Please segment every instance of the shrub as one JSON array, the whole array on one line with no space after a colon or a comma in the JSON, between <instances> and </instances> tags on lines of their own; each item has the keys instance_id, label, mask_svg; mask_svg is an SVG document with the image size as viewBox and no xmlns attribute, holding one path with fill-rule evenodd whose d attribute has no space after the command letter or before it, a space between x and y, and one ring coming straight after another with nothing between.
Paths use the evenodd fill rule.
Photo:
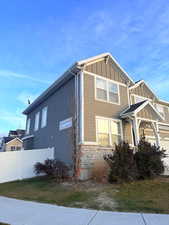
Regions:
<instances>
[{"instance_id":1,"label":"shrub","mask_svg":"<svg viewBox=\"0 0 169 225\"><path fill-rule=\"evenodd\" d=\"M162 159L163 158L165 157L165 150L160 150L160 147L154 146L156 145L151 145L151 143L145 141L145 138L142 138L139 143L138 146L138 150L135 155L135 158L139 174L139 177L140 179L153 178L163 173L164 171L164 167Z\"/></svg>"},{"instance_id":2,"label":"shrub","mask_svg":"<svg viewBox=\"0 0 169 225\"><path fill-rule=\"evenodd\" d=\"M37 175L43 173L44 173L49 176L56 179L57 182L61 182L63 180L67 179L69 175L69 171L70 169L64 162L57 160L46 159L44 163L39 163L41 162L36 163L34 167L35 172Z\"/></svg>"},{"instance_id":3,"label":"shrub","mask_svg":"<svg viewBox=\"0 0 169 225\"><path fill-rule=\"evenodd\" d=\"M108 177L109 167L105 161L101 160L96 160L98 161L94 162L94 164L92 168L91 174L91 178L96 181L99 182L104 183L106 182Z\"/></svg>"},{"instance_id":4,"label":"shrub","mask_svg":"<svg viewBox=\"0 0 169 225\"><path fill-rule=\"evenodd\" d=\"M138 178L138 173L135 160L134 157L134 153L132 149L130 147L128 143L123 142L118 145L116 145L112 155L107 155L103 158L106 160L110 167L109 180L110 183L114 182L131 181L132 181Z\"/></svg>"}]
</instances>

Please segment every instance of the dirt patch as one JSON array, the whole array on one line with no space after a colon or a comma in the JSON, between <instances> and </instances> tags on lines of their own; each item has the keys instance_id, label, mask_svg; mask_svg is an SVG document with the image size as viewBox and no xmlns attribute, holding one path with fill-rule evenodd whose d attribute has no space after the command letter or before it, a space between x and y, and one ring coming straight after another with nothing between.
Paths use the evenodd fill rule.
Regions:
<instances>
[{"instance_id":1,"label":"dirt patch","mask_svg":"<svg viewBox=\"0 0 169 225\"><path fill-rule=\"evenodd\" d=\"M99 208L102 209L106 209L104 208L109 209L116 209L118 205L116 201L108 196L107 193L104 192L102 193L97 197L95 201L99 204Z\"/></svg>"},{"instance_id":2,"label":"dirt patch","mask_svg":"<svg viewBox=\"0 0 169 225\"><path fill-rule=\"evenodd\" d=\"M91 180L87 181L81 182L65 182L61 184L63 186L67 188L73 189L81 191L87 191L85 192L92 191L99 191L104 190L105 187L109 187L111 185L109 184L98 183Z\"/></svg>"}]
</instances>

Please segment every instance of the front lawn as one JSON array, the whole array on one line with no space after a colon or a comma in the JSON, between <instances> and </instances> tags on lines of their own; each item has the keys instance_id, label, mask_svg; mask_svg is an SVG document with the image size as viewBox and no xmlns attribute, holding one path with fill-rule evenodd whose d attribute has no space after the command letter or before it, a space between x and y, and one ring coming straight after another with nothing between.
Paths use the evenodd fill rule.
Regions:
<instances>
[{"instance_id":1,"label":"front lawn","mask_svg":"<svg viewBox=\"0 0 169 225\"><path fill-rule=\"evenodd\" d=\"M0 195L14 198L54 204L72 207L87 208L104 210L119 211L137 212L160 213L169 213L169 178L165 178L161 177L157 179L152 180L140 181L135 182L126 184L99 184L90 182L68 183L58 184L54 182L54 181L44 177L35 178L21 181L5 183L0 185Z\"/></svg>"}]
</instances>

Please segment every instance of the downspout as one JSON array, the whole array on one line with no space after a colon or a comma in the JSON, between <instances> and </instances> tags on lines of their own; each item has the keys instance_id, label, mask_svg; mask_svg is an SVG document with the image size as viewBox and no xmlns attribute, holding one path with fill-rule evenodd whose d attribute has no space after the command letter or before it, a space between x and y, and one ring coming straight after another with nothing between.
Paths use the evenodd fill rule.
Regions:
<instances>
[{"instance_id":1,"label":"downspout","mask_svg":"<svg viewBox=\"0 0 169 225\"><path fill-rule=\"evenodd\" d=\"M80 108L81 106L80 111L80 132L81 130L80 134L81 133L80 139L80 143L83 144L84 142L84 74L82 70L80 73Z\"/></svg>"}]
</instances>

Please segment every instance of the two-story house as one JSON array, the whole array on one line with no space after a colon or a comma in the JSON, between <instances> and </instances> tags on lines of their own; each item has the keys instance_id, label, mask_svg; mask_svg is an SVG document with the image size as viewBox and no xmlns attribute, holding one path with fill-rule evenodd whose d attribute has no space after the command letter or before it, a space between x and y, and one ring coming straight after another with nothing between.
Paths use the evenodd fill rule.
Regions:
<instances>
[{"instance_id":1,"label":"two-story house","mask_svg":"<svg viewBox=\"0 0 169 225\"><path fill-rule=\"evenodd\" d=\"M111 151L113 146L123 140L128 142L132 146L137 145L141 136L145 136L147 140L169 150L169 103L159 99L147 84L143 81L134 82L132 78L127 73L117 62L110 53L105 53L91 58L76 62L55 82L30 105L27 108L23 113L27 116L26 135L23 140L24 142L24 149L35 149L53 147L55 148L55 157L73 166L75 162L74 157L78 157L79 175L82 180L90 176L90 172L94 161L102 159L104 154Z\"/></svg>"}]
</instances>

